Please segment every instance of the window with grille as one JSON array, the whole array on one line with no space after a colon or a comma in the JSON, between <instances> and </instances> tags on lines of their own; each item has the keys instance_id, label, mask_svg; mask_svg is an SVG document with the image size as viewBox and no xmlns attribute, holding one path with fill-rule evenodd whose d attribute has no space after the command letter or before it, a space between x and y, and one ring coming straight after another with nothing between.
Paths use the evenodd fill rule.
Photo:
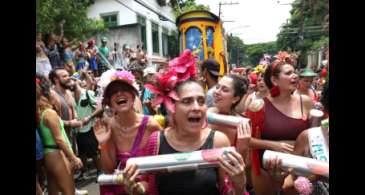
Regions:
<instances>
[{"instance_id":1,"label":"window with grille","mask_svg":"<svg viewBox=\"0 0 365 195\"><path fill-rule=\"evenodd\" d=\"M168 56L168 29L164 28L162 28L162 48L163 56L166 56L164 57Z\"/></svg>"},{"instance_id":2,"label":"window with grille","mask_svg":"<svg viewBox=\"0 0 365 195\"><path fill-rule=\"evenodd\" d=\"M152 22L152 37L153 49L153 53L154 53L158 54L159 52L159 35L158 24Z\"/></svg>"},{"instance_id":3,"label":"window with grille","mask_svg":"<svg viewBox=\"0 0 365 195\"><path fill-rule=\"evenodd\" d=\"M101 17L104 21L104 22L108 28L117 26L118 25L117 18L117 14L112 14L108 15L102 15Z\"/></svg>"},{"instance_id":4,"label":"window with grille","mask_svg":"<svg viewBox=\"0 0 365 195\"><path fill-rule=\"evenodd\" d=\"M138 15L137 16L137 21L140 25L140 32L141 32L140 36L141 36L140 38L143 45L142 46L143 50L146 51L147 45L146 28L146 18L142 16Z\"/></svg>"}]
</instances>

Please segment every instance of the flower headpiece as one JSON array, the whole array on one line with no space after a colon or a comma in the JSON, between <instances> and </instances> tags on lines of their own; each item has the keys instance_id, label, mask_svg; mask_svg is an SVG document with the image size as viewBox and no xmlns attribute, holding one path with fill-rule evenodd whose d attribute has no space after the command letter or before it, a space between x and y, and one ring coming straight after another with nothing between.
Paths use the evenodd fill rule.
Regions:
<instances>
[{"instance_id":1,"label":"flower headpiece","mask_svg":"<svg viewBox=\"0 0 365 195\"><path fill-rule=\"evenodd\" d=\"M255 85L257 84L257 76L258 78L257 73L251 72L249 75L250 84L251 83Z\"/></svg>"},{"instance_id":2,"label":"flower headpiece","mask_svg":"<svg viewBox=\"0 0 365 195\"><path fill-rule=\"evenodd\" d=\"M197 57L191 54L193 53L189 50L185 50L179 57L175 58L169 62L169 66L171 70L172 68L177 74L178 78L178 82L184 81L189 79L189 78L197 76L196 75L196 69L195 65L197 60Z\"/></svg>"},{"instance_id":3,"label":"flower headpiece","mask_svg":"<svg viewBox=\"0 0 365 195\"><path fill-rule=\"evenodd\" d=\"M104 72L101 76L97 84L100 88L99 89L98 95L99 94L98 102L101 103L102 101L102 97L104 93L104 91L111 82L116 80L120 80L124 81L129 84L136 89L137 92L139 92L139 87L135 80L135 78L133 74L127 71L119 71L110 69L110 70Z\"/></svg>"},{"instance_id":4,"label":"flower headpiece","mask_svg":"<svg viewBox=\"0 0 365 195\"><path fill-rule=\"evenodd\" d=\"M195 65L196 61L196 56L192 55L191 50L185 50L179 57L175 58L169 62L169 68L166 72L161 72L156 75L157 79L157 86L152 85L150 84L146 84L145 87L149 89L155 96L151 103L154 106L164 103L167 109L172 112L175 112L175 107L172 100L179 100L175 89L177 84L184 81L188 80L188 79L196 76L196 69Z\"/></svg>"},{"instance_id":5,"label":"flower headpiece","mask_svg":"<svg viewBox=\"0 0 365 195\"><path fill-rule=\"evenodd\" d=\"M288 64L293 65L294 63L294 61L293 56L288 53L289 52L283 51L279 51L277 55L276 56L275 55L276 59L272 64L272 69L276 69L274 68L278 65Z\"/></svg>"},{"instance_id":6,"label":"flower headpiece","mask_svg":"<svg viewBox=\"0 0 365 195\"><path fill-rule=\"evenodd\" d=\"M271 55L268 54L264 54L263 58L261 58L259 64L262 65L269 65L271 61Z\"/></svg>"},{"instance_id":7,"label":"flower headpiece","mask_svg":"<svg viewBox=\"0 0 365 195\"><path fill-rule=\"evenodd\" d=\"M115 71L111 78L112 82L114 80L123 80L132 85L135 80L135 79L134 75L127 71Z\"/></svg>"},{"instance_id":8,"label":"flower headpiece","mask_svg":"<svg viewBox=\"0 0 365 195\"><path fill-rule=\"evenodd\" d=\"M261 64L258 65L254 68L253 73L257 74L264 73L267 67L267 65Z\"/></svg>"}]
</instances>

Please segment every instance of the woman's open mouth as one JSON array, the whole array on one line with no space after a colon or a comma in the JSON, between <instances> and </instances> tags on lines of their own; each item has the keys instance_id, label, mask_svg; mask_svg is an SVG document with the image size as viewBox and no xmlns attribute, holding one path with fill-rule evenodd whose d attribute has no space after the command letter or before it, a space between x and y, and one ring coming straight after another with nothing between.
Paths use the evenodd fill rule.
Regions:
<instances>
[{"instance_id":1,"label":"woman's open mouth","mask_svg":"<svg viewBox=\"0 0 365 195\"><path fill-rule=\"evenodd\" d=\"M202 118L200 117L188 117L188 121L192 123L199 123L200 122Z\"/></svg>"}]
</instances>

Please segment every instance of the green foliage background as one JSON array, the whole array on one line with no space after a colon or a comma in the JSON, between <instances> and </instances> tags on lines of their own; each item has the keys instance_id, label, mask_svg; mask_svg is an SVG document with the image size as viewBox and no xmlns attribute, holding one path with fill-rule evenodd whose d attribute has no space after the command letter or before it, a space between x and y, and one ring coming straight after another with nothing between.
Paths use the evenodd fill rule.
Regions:
<instances>
[{"instance_id":1,"label":"green foliage background","mask_svg":"<svg viewBox=\"0 0 365 195\"><path fill-rule=\"evenodd\" d=\"M74 39L84 40L96 34L96 33L105 31L107 29L104 24L103 20L94 20L87 18L87 8L94 2L90 0L36 0L36 31L43 34L47 34L51 33L60 34L59 23L63 20L65 20L64 29L64 35L71 40Z\"/></svg>"}]
</instances>

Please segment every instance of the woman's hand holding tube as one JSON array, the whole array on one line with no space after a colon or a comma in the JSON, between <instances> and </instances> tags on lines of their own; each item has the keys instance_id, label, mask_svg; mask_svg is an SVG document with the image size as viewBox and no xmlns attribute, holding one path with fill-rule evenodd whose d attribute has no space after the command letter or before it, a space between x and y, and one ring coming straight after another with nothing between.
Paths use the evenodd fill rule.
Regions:
<instances>
[{"instance_id":1,"label":"woman's hand holding tube","mask_svg":"<svg viewBox=\"0 0 365 195\"><path fill-rule=\"evenodd\" d=\"M143 185L140 182L136 182L136 178L140 172L137 165L135 164L127 164L125 168L121 173L122 173L124 178L123 183L127 192L129 192L129 194L143 194L145 193L145 189Z\"/></svg>"},{"instance_id":2,"label":"woman's hand holding tube","mask_svg":"<svg viewBox=\"0 0 365 195\"><path fill-rule=\"evenodd\" d=\"M230 152L225 153L226 157L225 159L222 157L219 158L219 164L222 169L226 172L227 172L230 178L234 185L235 190L235 194L242 194L245 190L246 179L245 176L245 164L242 157L239 153L234 151L230 151Z\"/></svg>"}]
</instances>

